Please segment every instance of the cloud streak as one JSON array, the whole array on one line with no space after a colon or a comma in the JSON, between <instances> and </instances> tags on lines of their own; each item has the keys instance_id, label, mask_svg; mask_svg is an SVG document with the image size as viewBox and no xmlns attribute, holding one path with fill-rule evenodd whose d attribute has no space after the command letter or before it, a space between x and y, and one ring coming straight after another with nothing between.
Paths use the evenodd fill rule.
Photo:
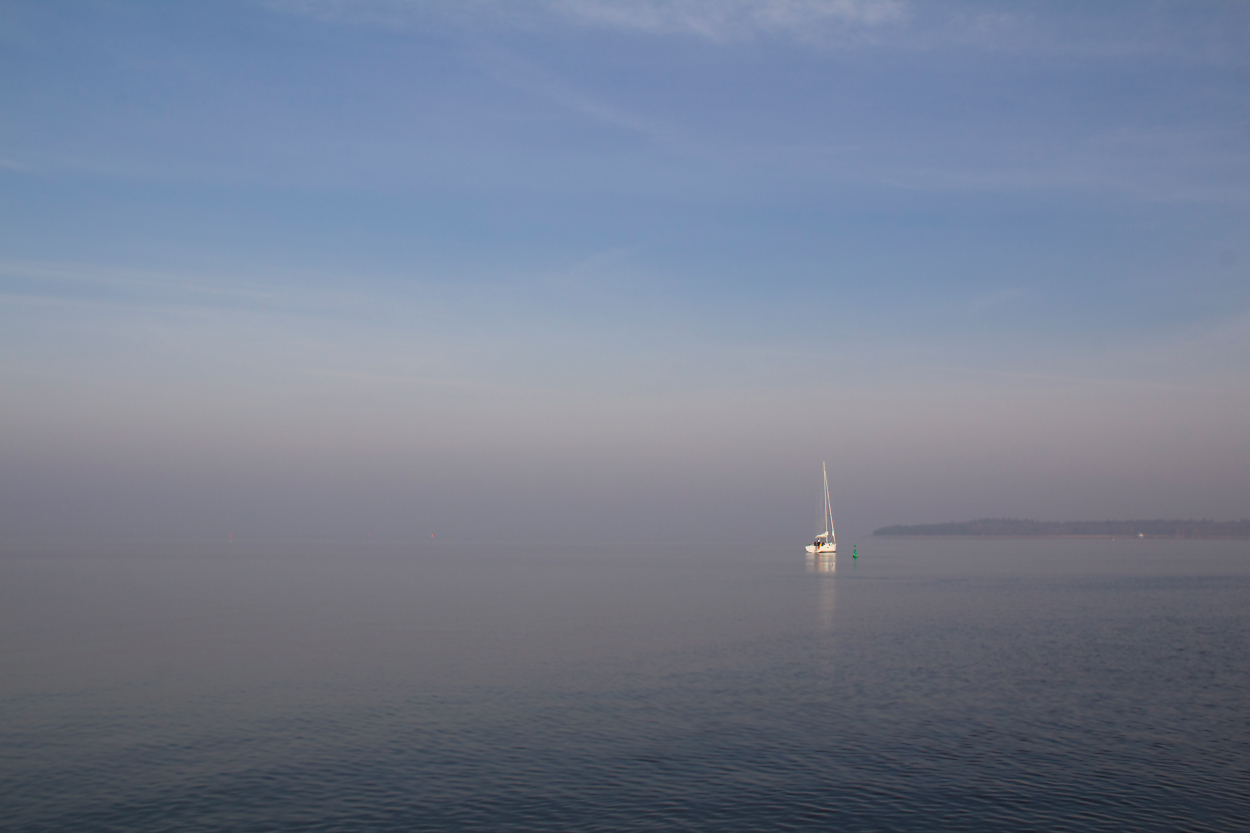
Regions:
<instances>
[{"instance_id":1,"label":"cloud streak","mask_svg":"<svg viewBox=\"0 0 1250 833\"><path fill-rule=\"evenodd\" d=\"M552 9L583 24L626 31L663 35L691 35L717 42L748 40L763 35L808 39L815 29L834 27L876 27L901 22L908 17L908 7L897 0L553 0Z\"/></svg>"},{"instance_id":2,"label":"cloud streak","mask_svg":"<svg viewBox=\"0 0 1250 833\"><path fill-rule=\"evenodd\" d=\"M526 28L554 18L587 27L653 35L693 36L718 43L742 42L765 36L810 40L836 30L870 30L904 22L911 16L911 6L901 0L543 0L525 5L484 0L470 0L452 5L423 0L271 0L269 8L322 20L403 29L422 16L475 22L490 18Z\"/></svg>"}]
</instances>

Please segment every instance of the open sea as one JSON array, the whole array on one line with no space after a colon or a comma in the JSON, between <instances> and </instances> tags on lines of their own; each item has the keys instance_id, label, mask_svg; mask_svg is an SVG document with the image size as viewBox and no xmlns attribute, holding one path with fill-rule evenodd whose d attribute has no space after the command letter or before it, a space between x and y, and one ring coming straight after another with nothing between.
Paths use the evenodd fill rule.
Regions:
<instances>
[{"instance_id":1,"label":"open sea","mask_svg":"<svg viewBox=\"0 0 1250 833\"><path fill-rule=\"evenodd\" d=\"M1131 540L867 540L832 564L810 564L798 540L791 546L492 546L349 544L219 544L10 546L0 552L0 828L9 833L44 831L994 831L1250 831L1250 542Z\"/></svg>"}]
</instances>

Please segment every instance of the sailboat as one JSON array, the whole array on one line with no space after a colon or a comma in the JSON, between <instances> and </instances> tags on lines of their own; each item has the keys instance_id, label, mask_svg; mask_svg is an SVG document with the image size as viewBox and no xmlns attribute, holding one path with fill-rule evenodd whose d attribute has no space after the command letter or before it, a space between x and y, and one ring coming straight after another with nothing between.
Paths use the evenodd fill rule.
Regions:
<instances>
[{"instance_id":1,"label":"sailboat","mask_svg":"<svg viewBox=\"0 0 1250 833\"><path fill-rule=\"evenodd\" d=\"M824 483L824 515L823 522L825 531L817 535L815 541L811 544L806 546L806 552L813 554L836 554L836 539L833 522L826 464L822 460L822 471Z\"/></svg>"}]
</instances>

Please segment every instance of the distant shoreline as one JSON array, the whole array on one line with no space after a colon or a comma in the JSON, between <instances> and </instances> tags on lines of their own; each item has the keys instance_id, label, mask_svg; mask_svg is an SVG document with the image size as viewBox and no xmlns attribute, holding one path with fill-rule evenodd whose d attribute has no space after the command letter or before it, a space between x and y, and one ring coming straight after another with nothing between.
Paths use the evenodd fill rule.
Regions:
<instances>
[{"instance_id":1,"label":"distant shoreline","mask_svg":"<svg viewBox=\"0 0 1250 833\"><path fill-rule=\"evenodd\" d=\"M1208 520L1147 520L1113 521L1045 522L1014 519L984 519L973 521L951 523L889 526L875 530L873 536L1033 538L1141 538L1164 539L1250 540L1250 520L1220 522Z\"/></svg>"}]
</instances>

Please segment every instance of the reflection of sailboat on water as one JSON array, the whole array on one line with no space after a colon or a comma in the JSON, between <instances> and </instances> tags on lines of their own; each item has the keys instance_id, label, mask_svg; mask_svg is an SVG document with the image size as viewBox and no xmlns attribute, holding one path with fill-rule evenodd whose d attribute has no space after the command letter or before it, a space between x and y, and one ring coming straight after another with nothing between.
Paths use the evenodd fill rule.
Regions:
<instances>
[{"instance_id":1,"label":"reflection of sailboat on water","mask_svg":"<svg viewBox=\"0 0 1250 833\"><path fill-rule=\"evenodd\" d=\"M825 531L817 535L815 541L806 547L806 551L811 554L822 555L826 554L831 555L836 553L836 538L834 530L826 465L822 461L822 469L824 484L824 512L823 523Z\"/></svg>"},{"instance_id":2,"label":"reflection of sailboat on water","mask_svg":"<svg viewBox=\"0 0 1250 833\"><path fill-rule=\"evenodd\" d=\"M806 559L806 569L808 573L818 574L832 574L836 573L836 555L831 553L825 554L809 554Z\"/></svg>"}]
</instances>

